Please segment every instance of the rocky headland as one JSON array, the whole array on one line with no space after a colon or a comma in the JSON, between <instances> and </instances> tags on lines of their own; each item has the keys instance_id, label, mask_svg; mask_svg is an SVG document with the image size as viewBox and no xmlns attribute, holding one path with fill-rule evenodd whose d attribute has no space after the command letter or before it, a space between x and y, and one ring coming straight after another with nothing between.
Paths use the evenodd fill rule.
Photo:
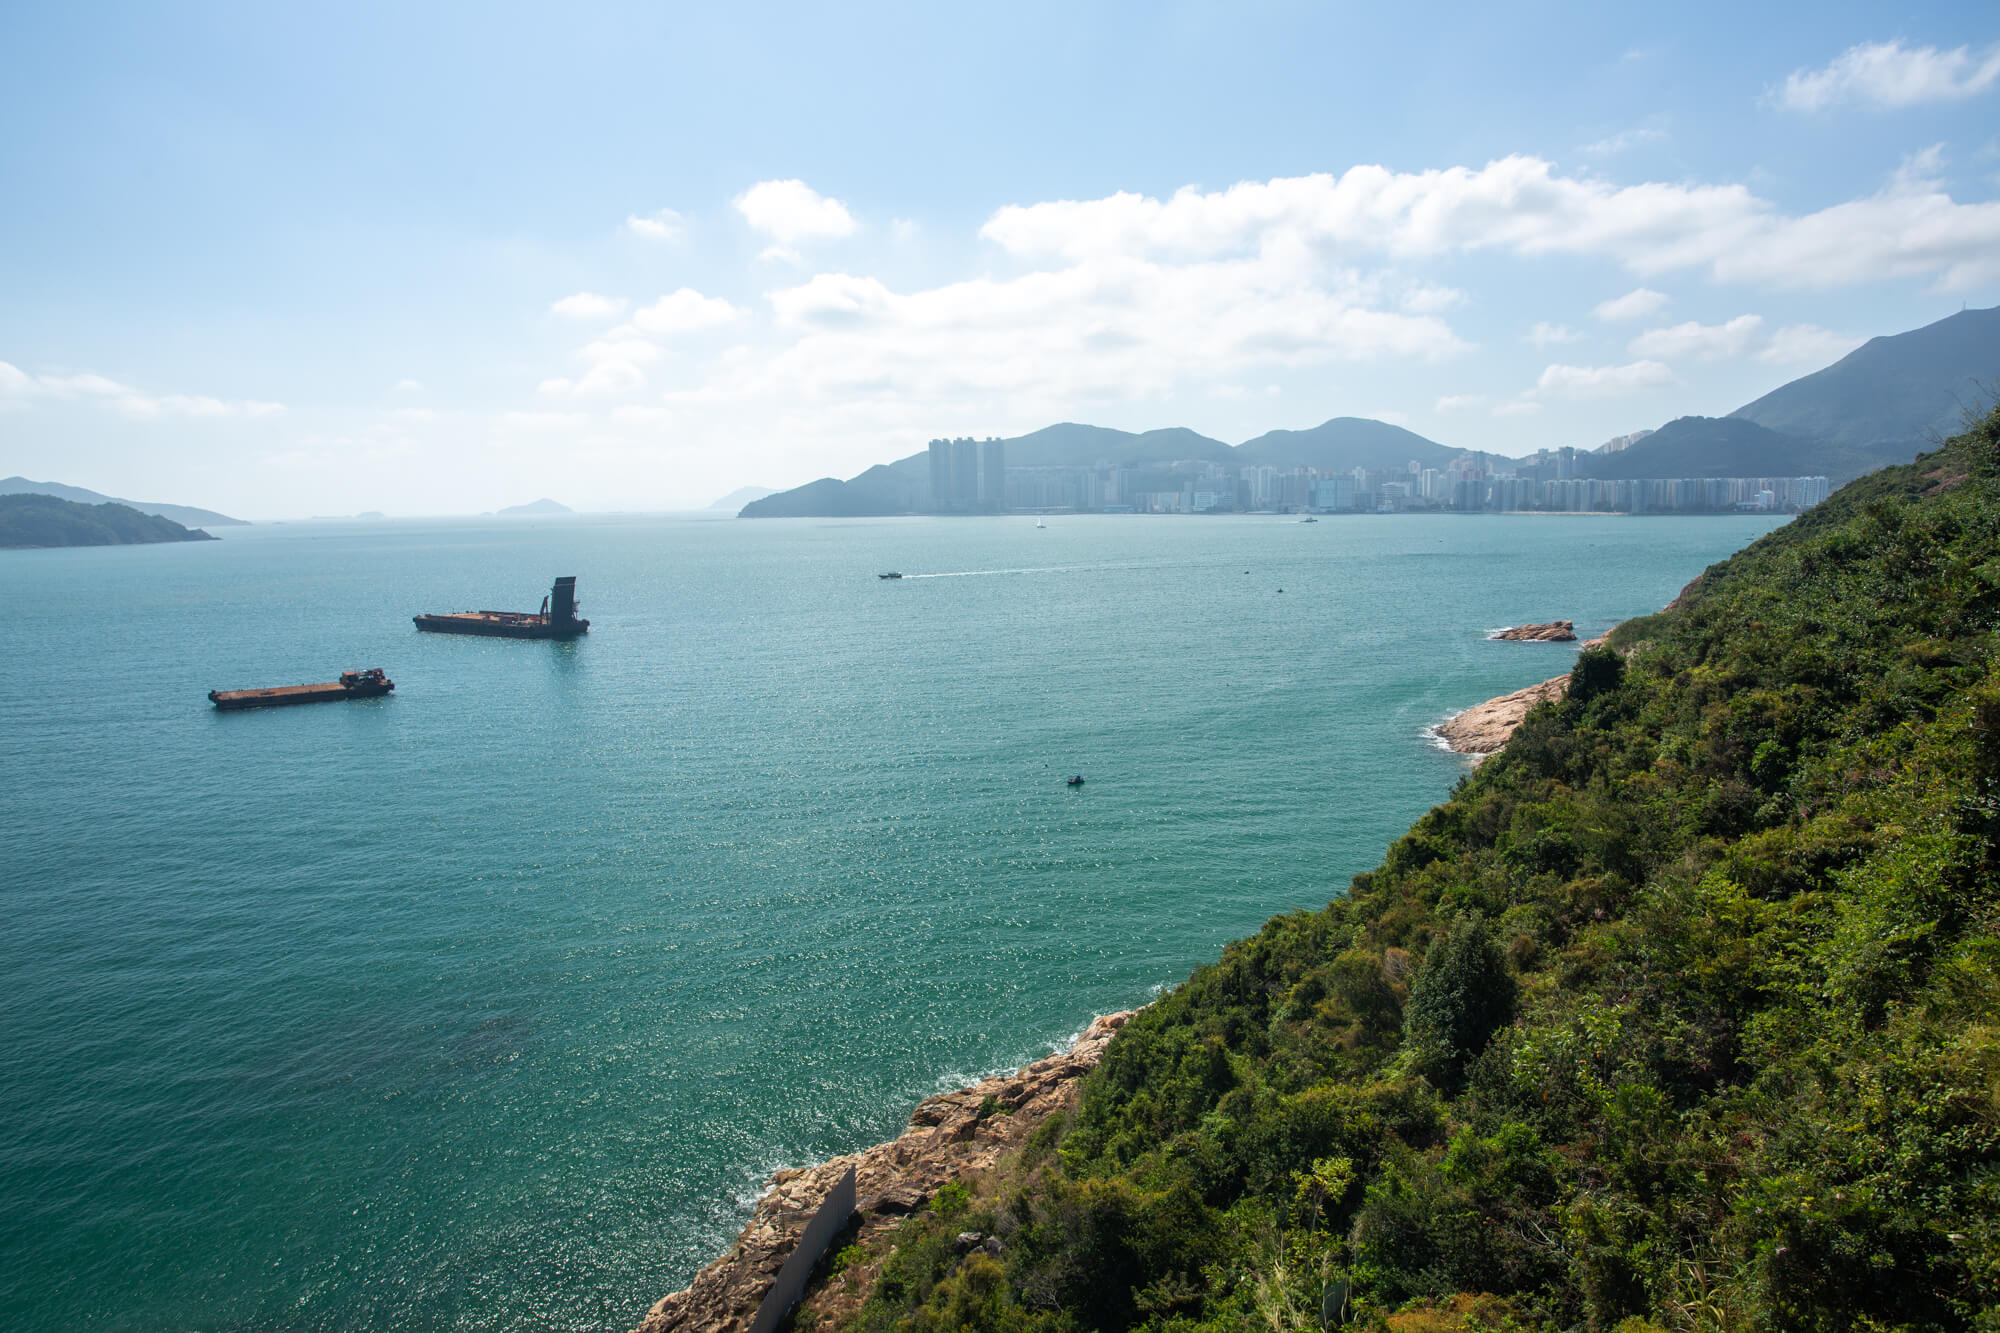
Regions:
<instances>
[{"instance_id":1,"label":"rocky headland","mask_svg":"<svg viewBox=\"0 0 2000 1333\"><path fill-rule=\"evenodd\" d=\"M1075 1107L1083 1077L1095 1067L1112 1038L1136 1010L1100 1016L1069 1047L1010 1074L991 1076L970 1087L922 1101L899 1138L818 1165L776 1172L732 1249L700 1271L686 1289L667 1296L654 1305L634 1333L739 1333L748 1328L759 1305L816 1210L851 1165L855 1170L858 1229L836 1244L863 1243L925 1206L944 1185L992 1167L1001 1157L1021 1147L1032 1131L1054 1114ZM859 1300L850 1290L843 1299Z\"/></svg>"},{"instance_id":2,"label":"rocky headland","mask_svg":"<svg viewBox=\"0 0 2000 1333\"><path fill-rule=\"evenodd\" d=\"M1500 630L1491 635L1492 639L1504 641L1543 642L1561 642L1572 641L1577 638L1572 620L1559 620L1545 623L1521 625Z\"/></svg>"},{"instance_id":3,"label":"rocky headland","mask_svg":"<svg viewBox=\"0 0 2000 1333\"><path fill-rule=\"evenodd\" d=\"M1565 674L1471 707L1434 727L1433 734L1453 752L1482 758L1500 750L1530 711L1541 703L1559 700L1567 693L1569 677Z\"/></svg>"},{"instance_id":4,"label":"rocky headland","mask_svg":"<svg viewBox=\"0 0 2000 1333\"><path fill-rule=\"evenodd\" d=\"M1475 756L1475 762L1501 749L1531 710L1542 703L1558 701L1567 693L1570 677L1567 673L1471 707L1432 728L1429 733L1453 752ZM1608 633L1583 642L1579 649L1586 650L1606 646ZM1567 629L1572 622L1555 622ZM1523 630L1549 627L1523 626Z\"/></svg>"}]
</instances>

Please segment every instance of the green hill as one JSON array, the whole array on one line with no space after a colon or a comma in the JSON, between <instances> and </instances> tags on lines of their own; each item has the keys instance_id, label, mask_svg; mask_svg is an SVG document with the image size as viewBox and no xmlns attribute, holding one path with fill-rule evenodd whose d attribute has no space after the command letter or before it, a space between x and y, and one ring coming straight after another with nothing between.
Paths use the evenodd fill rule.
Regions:
<instances>
[{"instance_id":1,"label":"green hill","mask_svg":"<svg viewBox=\"0 0 2000 1333\"><path fill-rule=\"evenodd\" d=\"M1604 479L1826 475L1841 484L1881 465L1866 454L1774 431L1751 421L1737 418L1681 417L1618 453L1578 455L1577 475Z\"/></svg>"},{"instance_id":2,"label":"green hill","mask_svg":"<svg viewBox=\"0 0 2000 1333\"><path fill-rule=\"evenodd\" d=\"M116 503L88 505L37 493L0 494L0 548L118 545L217 540L208 533Z\"/></svg>"},{"instance_id":3,"label":"green hill","mask_svg":"<svg viewBox=\"0 0 2000 1333\"><path fill-rule=\"evenodd\" d=\"M1906 461L1918 451L1963 428L1968 413L1979 413L1992 404L1994 387L2000 382L2000 307L1962 311L1920 329L1873 339L1827 368L1788 383L1730 414L1774 430L1869 455L1875 465Z\"/></svg>"},{"instance_id":4,"label":"green hill","mask_svg":"<svg viewBox=\"0 0 2000 1333\"><path fill-rule=\"evenodd\" d=\"M1324 910L1279 916L1128 1023L1089 1078L1075 1116L1039 1128L1020 1157L937 1198L842 1269L880 1274L844 1327L872 1330L1308 1330L1334 1324L1405 1330L1992 1330L2000 1294L2000 411L1916 463L1879 471L1701 575L1666 612L1629 622L1576 662L1567 699L1533 712L1513 738ZM961 1231L999 1237L1000 1254L962 1254Z\"/></svg>"},{"instance_id":5,"label":"green hill","mask_svg":"<svg viewBox=\"0 0 2000 1333\"><path fill-rule=\"evenodd\" d=\"M1169 428L1137 433L1074 423L1062 423L1005 441L1008 467L1086 467L1101 463L1136 465L1193 460L1225 463L1233 456L1229 445L1183 427Z\"/></svg>"},{"instance_id":6,"label":"green hill","mask_svg":"<svg viewBox=\"0 0 2000 1333\"><path fill-rule=\"evenodd\" d=\"M930 501L929 462L927 454L917 454L886 465L877 465L846 481L827 477L791 490L768 494L743 506L737 516L747 518L774 517L847 517L907 514L928 509Z\"/></svg>"},{"instance_id":7,"label":"green hill","mask_svg":"<svg viewBox=\"0 0 2000 1333\"><path fill-rule=\"evenodd\" d=\"M185 526L249 526L246 521L208 510L187 506L133 501L104 495L88 489L50 482L36 482L17 475L0 481L0 495L27 493L46 495L85 505L118 504L130 507L142 513L166 518Z\"/></svg>"},{"instance_id":8,"label":"green hill","mask_svg":"<svg viewBox=\"0 0 2000 1333\"><path fill-rule=\"evenodd\" d=\"M1236 448L1233 459L1239 464L1265 464L1288 468L1305 466L1327 471L1348 471L1358 467L1374 470L1401 469L1413 460L1425 467L1442 468L1470 451L1447 447L1401 427L1373 419L1339 417L1303 431L1277 430L1247 441Z\"/></svg>"}]
</instances>

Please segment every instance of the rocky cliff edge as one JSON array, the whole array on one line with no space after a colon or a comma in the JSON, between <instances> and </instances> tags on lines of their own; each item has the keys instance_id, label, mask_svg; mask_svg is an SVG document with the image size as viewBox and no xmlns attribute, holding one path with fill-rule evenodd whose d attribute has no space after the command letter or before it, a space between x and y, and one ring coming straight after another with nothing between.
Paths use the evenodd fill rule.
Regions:
<instances>
[{"instance_id":1,"label":"rocky cliff edge","mask_svg":"<svg viewBox=\"0 0 2000 1333\"><path fill-rule=\"evenodd\" d=\"M946 1183L991 1167L1052 1114L1075 1107L1083 1076L1095 1067L1114 1035L1136 1010L1097 1017L1068 1050L1043 1058L1013 1073L989 1077L971 1087L927 1099L916 1108L905 1131L895 1140L814 1166L776 1172L732 1249L697 1273L688 1288L665 1297L652 1308L634 1333L742 1333L808 1222L850 1165L855 1168L858 1232L835 1243L862 1242L924 1206Z\"/></svg>"}]
</instances>

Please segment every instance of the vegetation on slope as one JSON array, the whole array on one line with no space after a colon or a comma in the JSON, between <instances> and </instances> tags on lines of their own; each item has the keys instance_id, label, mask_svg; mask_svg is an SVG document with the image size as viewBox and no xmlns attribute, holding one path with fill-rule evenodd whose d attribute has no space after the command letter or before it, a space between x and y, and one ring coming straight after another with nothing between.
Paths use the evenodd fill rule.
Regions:
<instances>
[{"instance_id":1,"label":"vegetation on slope","mask_svg":"<svg viewBox=\"0 0 2000 1333\"><path fill-rule=\"evenodd\" d=\"M112 545L214 540L211 535L199 529L191 530L172 520L147 514L118 503L87 505L37 493L0 494L0 547L54 547Z\"/></svg>"},{"instance_id":2,"label":"vegetation on slope","mask_svg":"<svg viewBox=\"0 0 2000 1333\"><path fill-rule=\"evenodd\" d=\"M1532 713L1507 749L1468 777L1326 910L1278 917L1133 1020L1108 1050L1072 1121L1044 1126L1013 1168L941 1200L872 1256L842 1255L880 1273L850 1325L873 1330L1287 1330L1334 1324L1402 1329L2000 1329L2000 661L2000 412L1914 464L1874 474L1705 574L1667 612L1622 626L1609 649L1581 654L1567 699ZM953 1243L961 1230L999 1237L999 1256Z\"/></svg>"}]
</instances>

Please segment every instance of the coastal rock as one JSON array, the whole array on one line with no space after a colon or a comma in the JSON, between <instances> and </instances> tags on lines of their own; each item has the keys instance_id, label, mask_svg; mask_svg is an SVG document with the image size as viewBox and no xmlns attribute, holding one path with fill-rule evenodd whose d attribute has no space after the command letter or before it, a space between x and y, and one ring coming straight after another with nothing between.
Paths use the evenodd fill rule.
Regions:
<instances>
[{"instance_id":1,"label":"coastal rock","mask_svg":"<svg viewBox=\"0 0 2000 1333\"><path fill-rule=\"evenodd\" d=\"M1053 1113L1075 1106L1082 1076L1095 1066L1113 1037L1136 1010L1097 1017L1072 1046L1009 1074L990 1077L969 1088L926 1099L911 1115L908 1128L897 1139L812 1167L777 1171L731 1250L700 1271L687 1288L655 1303L634 1333L742 1333L808 1221L850 1165L855 1169L859 1238L867 1239L925 1205L943 1186L964 1175L989 1169L1003 1155L1021 1146L1032 1131ZM997 1253L998 1240L975 1238L967 1246Z\"/></svg>"},{"instance_id":2,"label":"coastal rock","mask_svg":"<svg viewBox=\"0 0 2000 1333\"><path fill-rule=\"evenodd\" d=\"M1573 622L1568 620L1560 620L1545 623L1521 625L1501 630L1491 636L1494 640L1513 641L1557 642L1572 641L1576 639Z\"/></svg>"},{"instance_id":3,"label":"coastal rock","mask_svg":"<svg viewBox=\"0 0 2000 1333\"><path fill-rule=\"evenodd\" d=\"M1500 750L1532 709L1542 703L1561 699L1567 692L1570 677L1566 674L1472 707L1435 727L1434 734L1456 753L1484 756Z\"/></svg>"}]
</instances>

